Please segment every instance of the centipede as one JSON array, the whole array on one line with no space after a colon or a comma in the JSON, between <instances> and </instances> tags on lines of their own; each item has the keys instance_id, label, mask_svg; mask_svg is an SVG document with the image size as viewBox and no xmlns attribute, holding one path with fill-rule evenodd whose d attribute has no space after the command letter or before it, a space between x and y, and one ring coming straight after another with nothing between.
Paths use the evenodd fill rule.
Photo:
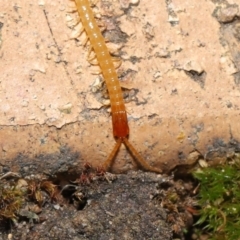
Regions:
<instances>
[{"instance_id":1,"label":"centipede","mask_svg":"<svg viewBox=\"0 0 240 240\"><path fill-rule=\"evenodd\" d=\"M115 140L115 145L112 150L108 157L103 164L102 167L105 171L109 171L112 165L116 155L121 145L124 144L129 151L133 158L142 170L159 173L163 172L161 169L154 167L148 164L145 160L132 145L129 140L129 136L130 132L128 122L127 114L123 97L123 93L121 88L116 69L115 68L113 58L110 53L105 40L96 20L96 19L92 10L92 4L95 4L87 0L69 0L71 3L71 7L70 12L76 12L79 17L78 17L76 21L75 26L79 30L75 36L77 38L85 31L87 38L86 42L90 42L90 48L89 52L92 51L95 53L95 57L101 70L101 73L106 84L110 100L110 102L112 121L113 137Z\"/></svg>"}]
</instances>

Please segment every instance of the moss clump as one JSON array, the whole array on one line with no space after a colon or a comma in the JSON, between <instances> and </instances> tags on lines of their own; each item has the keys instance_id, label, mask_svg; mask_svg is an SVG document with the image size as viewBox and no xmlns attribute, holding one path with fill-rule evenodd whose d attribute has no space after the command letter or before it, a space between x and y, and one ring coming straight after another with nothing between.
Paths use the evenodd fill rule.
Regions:
<instances>
[{"instance_id":1,"label":"moss clump","mask_svg":"<svg viewBox=\"0 0 240 240\"><path fill-rule=\"evenodd\" d=\"M240 165L238 161L233 164L229 165L208 168L194 173L194 176L199 180L201 185L199 193L199 203L201 207L201 214L199 219L196 225L205 226L202 228L210 233L210 239L220 239L235 240L240 238Z\"/></svg>"},{"instance_id":2,"label":"moss clump","mask_svg":"<svg viewBox=\"0 0 240 240\"><path fill-rule=\"evenodd\" d=\"M56 185L54 185L51 181L45 180L37 180L39 179L29 180L20 179L17 181L9 181L0 179L0 225L6 225L6 227L11 223L16 223L23 217L27 217L26 212L36 211L40 214L43 203L49 200L53 201L57 201L57 196L59 192ZM39 208L35 208L31 210L29 206L30 206L32 202L39 204ZM32 212L32 216L33 214L36 212Z\"/></svg>"},{"instance_id":3,"label":"moss clump","mask_svg":"<svg viewBox=\"0 0 240 240\"><path fill-rule=\"evenodd\" d=\"M14 187L7 187L0 185L0 220L14 220L17 218L17 214L19 210L24 202L25 199L24 192Z\"/></svg>"}]
</instances>

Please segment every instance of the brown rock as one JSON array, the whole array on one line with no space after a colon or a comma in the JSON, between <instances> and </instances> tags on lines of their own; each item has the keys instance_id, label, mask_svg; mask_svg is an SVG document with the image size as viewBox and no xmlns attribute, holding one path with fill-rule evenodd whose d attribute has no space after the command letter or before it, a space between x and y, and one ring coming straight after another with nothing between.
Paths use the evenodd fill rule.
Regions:
<instances>
[{"instance_id":1,"label":"brown rock","mask_svg":"<svg viewBox=\"0 0 240 240\"><path fill-rule=\"evenodd\" d=\"M237 0L230 8L222 9L223 21L233 19L232 23L219 29L219 22L211 15L218 6L211 1L201 2L197 0L181 1L168 1L167 7L165 1L142 0L137 4L127 0L126 11L122 10L119 1L98 3L96 11L107 25L106 36L120 46L120 56L123 61L119 72L125 85L131 89L131 97L126 104L130 128L130 140L148 163L167 170L179 164L184 164L189 154L197 148L204 156L214 144L216 138L223 142L226 149L230 147L232 139L236 142L235 151L240 141L239 108L240 84L239 65L239 23L232 18L237 15ZM96 78L92 73L92 68L86 59L88 51L82 44L87 35L83 34L76 41L70 39L71 31L67 26L66 16L71 16L67 11L67 1L59 0L59 2L38 1L32 4L27 1L16 1L14 5L2 0L0 6L1 11L0 18L1 33L0 38L0 70L1 74L0 85L0 161L4 168L26 169L22 171L48 171L52 173L70 169L79 169L82 162L90 162L94 165L101 165L107 157L114 145L111 127L111 118L109 112L103 104L105 97L104 93L91 91ZM126 171L136 167L126 149L122 146L113 166L113 171ZM197 63L186 70L182 66L188 62ZM60 157L63 149L68 149L64 159Z\"/></svg>"}]
</instances>

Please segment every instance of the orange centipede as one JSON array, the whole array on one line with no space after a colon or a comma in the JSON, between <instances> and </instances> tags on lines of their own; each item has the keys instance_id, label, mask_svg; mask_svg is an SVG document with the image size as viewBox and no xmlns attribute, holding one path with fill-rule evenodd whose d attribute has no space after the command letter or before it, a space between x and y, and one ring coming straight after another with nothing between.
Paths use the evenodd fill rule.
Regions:
<instances>
[{"instance_id":1,"label":"orange centipede","mask_svg":"<svg viewBox=\"0 0 240 240\"><path fill-rule=\"evenodd\" d=\"M107 172L111 166L116 155L122 143L126 146L136 161L144 170L149 171L160 173L162 172L161 169L156 168L149 165L140 155L131 144L128 139L129 135L129 129L127 115L123 98L123 94L116 71L114 65L113 60L106 45L105 40L99 28L96 20L93 13L89 0L71 0L76 6L70 11L74 12L78 12L79 18L75 24L83 24L77 36L80 36L84 30L86 34L91 46L91 48L94 52L99 65L108 90L110 100L112 120L113 135L116 141L115 145L112 151L106 161L104 162L103 167Z\"/></svg>"}]
</instances>

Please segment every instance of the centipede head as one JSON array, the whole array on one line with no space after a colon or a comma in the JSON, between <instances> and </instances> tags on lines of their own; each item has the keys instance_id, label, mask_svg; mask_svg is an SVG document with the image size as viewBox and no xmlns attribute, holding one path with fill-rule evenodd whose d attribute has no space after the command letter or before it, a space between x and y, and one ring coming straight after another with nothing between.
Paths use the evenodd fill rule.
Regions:
<instances>
[{"instance_id":1,"label":"centipede head","mask_svg":"<svg viewBox=\"0 0 240 240\"><path fill-rule=\"evenodd\" d=\"M112 118L113 130L113 134L116 139L122 138L120 139L127 138L129 134L129 128L127 118L126 112L124 111L120 111L118 112L112 113Z\"/></svg>"}]
</instances>

